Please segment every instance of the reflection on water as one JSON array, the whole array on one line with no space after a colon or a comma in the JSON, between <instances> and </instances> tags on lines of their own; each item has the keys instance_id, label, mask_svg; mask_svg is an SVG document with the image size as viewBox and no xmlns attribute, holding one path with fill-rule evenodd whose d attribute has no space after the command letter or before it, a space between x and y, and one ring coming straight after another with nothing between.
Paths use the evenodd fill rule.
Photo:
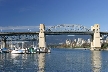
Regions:
<instances>
[{"instance_id":1,"label":"reflection on water","mask_svg":"<svg viewBox=\"0 0 108 72\"><path fill-rule=\"evenodd\" d=\"M48 54L41 53L41 54L12 54L9 53L5 54L0 54L0 72L108 72L108 59L107 54L108 56L108 51L94 51L78 49L52 49L52 53Z\"/></svg>"},{"instance_id":2,"label":"reflection on water","mask_svg":"<svg viewBox=\"0 0 108 72\"><path fill-rule=\"evenodd\" d=\"M93 70L92 68L93 72L100 72L101 70L101 51L92 51L92 55L91 53L92 59L91 58L92 61L92 65L93 67L92 66Z\"/></svg>"},{"instance_id":3,"label":"reflection on water","mask_svg":"<svg viewBox=\"0 0 108 72\"><path fill-rule=\"evenodd\" d=\"M10 54L6 53L8 54L0 54L0 72L4 72L2 71L7 72L15 72L13 71L17 72L21 72L19 71L24 72L38 72L36 71L40 72L44 72L45 60L45 54L44 53L40 54Z\"/></svg>"},{"instance_id":4,"label":"reflection on water","mask_svg":"<svg viewBox=\"0 0 108 72\"><path fill-rule=\"evenodd\" d=\"M15 72L13 71L18 72L33 72L38 70L38 63L37 58L38 58L36 54L12 54L8 53L6 54L0 54L0 72Z\"/></svg>"},{"instance_id":5,"label":"reflection on water","mask_svg":"<svg viewBox=\"0 0 108 72\"><path fill-rule=\"evenodd\" d=\"M38 72L44 72L45 60L45 53L40 53L42 54L38 54L38 68L39 68Z\"/></svg>"}]
</instances>

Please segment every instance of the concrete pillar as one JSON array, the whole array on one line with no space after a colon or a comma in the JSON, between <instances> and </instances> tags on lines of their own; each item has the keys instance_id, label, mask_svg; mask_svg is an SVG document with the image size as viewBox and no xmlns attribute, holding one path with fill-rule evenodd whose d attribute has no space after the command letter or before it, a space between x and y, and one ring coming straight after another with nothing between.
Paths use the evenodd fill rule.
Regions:
<instances>
[{"instance_id":1,"label":"concrete pillar","mask_svg":"<svg viewBox=\"0 0 108 72\"><path fill-rule=\"evenodd\" d=\"M39 48L45 49L46 47L46 40L44 30L45 32L45 25L44 24L40 24L40 28L39 37Z\"/></svg>"},{"instance_id":2,"label":"concrete pillar","mask_svg":"<svg viewBox=\"0 0 108 72\"><path fill-rule=\"evenodd\" d=\"M0 45L1 47L0 48L2 48L2 40L0 41Z\"/></svg>"},{"instance_id":3,"label":"concrete pillar","mask_svg":"<svg viewBox=\"0 0 108 72\"><path fill-rule=\"evenodd\" d=\"M6 41L5 38L2 42L2 48L6 48Z\"/></svg>"},{"instance_id":4,"label":"concrete pillar","mask_svg":"<svg viewBox=\"0 0 108 72\"><path fill-rule=\"evenodd\" d=\"M94 31L94 33L91 38L91 50L100 50L101 49L100 36L100 28L99 24L95 24L95 25L91 27L91 31Z\"/></svg>"},{"instance_id":5,"label":"concrete pillar","mask_svg":"<svg viewBox=\"0 0 108 72\"><path fill-rule=\"evenodd\" d=\"M94 46L93 40L95 39L93 39L94 37L95 36L91 35L91 50L94 50L93 46Z\"/></svg>"}]
</instances>

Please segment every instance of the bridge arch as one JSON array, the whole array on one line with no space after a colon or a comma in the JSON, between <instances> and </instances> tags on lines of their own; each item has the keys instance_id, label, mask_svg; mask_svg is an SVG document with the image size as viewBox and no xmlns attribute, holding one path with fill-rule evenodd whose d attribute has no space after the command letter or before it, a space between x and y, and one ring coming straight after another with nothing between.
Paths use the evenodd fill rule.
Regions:
<instances>
[{"instance_id":1,"label":"bridge arch","mask_svg":"<svg viewBox=\"0 0 108 72\"><path fill-rule=\"evenodd\" d=\"M91 31L91 29L86 27L82 25L76 24L59 24L61 25L51 26L46 29L47 32L56 32L54 31L59 32L72 31Z\"/></svg>"}]
</instances>

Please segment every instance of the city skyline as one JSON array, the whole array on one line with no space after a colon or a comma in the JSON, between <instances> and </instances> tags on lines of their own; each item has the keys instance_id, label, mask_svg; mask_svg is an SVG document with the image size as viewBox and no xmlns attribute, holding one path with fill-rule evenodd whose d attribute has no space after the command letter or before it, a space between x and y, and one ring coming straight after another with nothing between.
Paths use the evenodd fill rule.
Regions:
<instances>
[{"instance_id":1,"label":"city skyline","mask_svg":"<svg viewBox=\"0 0 108 72\"><path fill-rule=\"evenodd\" d=\"M101 31L105 31L107 30L107 26L108 20L107 22L108 16L108 4L107 6L108 1L106 0L98 1L100 0L89 0L91 1L85 0L52 0L30 0L32 1L26 0L0 0L0 26L32 26L39 26L40 23L44 23L47 26L53 26L61 24L79 24L90 28L92 26L97 23L100 24Z\"/></svg>"}]
</instances>

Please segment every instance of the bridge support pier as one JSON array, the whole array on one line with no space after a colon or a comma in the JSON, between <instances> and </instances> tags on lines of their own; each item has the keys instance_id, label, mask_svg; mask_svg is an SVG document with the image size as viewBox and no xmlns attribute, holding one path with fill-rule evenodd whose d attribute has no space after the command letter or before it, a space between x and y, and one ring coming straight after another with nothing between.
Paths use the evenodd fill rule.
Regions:
<instances>
[{"instance_id":1,"label":"bridge support pier","mask_svg":"<svg viewBox=\"0 0 108 72\"><path fill-rule=\"evenodd\" d=\"M101 49L100 36L100 29L99 24L95 24L95 25L91 27L91 31L94 31L94 33L91 37L91 50L100 50Z\"/></svg>"},{"instance_id":2,"label":"bridge support pier","mask_svg":"<svg viewBox=\"0 0 108 72\"><path fill-rule=\"evenodd\" d=\"M5 39L1 41L1 48L6 48L6 39Z\"/></svg>"},{"instance_id":3,"label":"bridge support pier","mask_svg":"<svg viewBox=\"0 0 108 72\"><path fill-rule=\"evenodd\" d=\"M47 51L46 48L47 50L46 45L46 39L44 31L45 33L45 25L44 24L40 24L40 28L39 37L39 48L40 50L38 51L47 52Z\"/></svg>"}]
</instances>

